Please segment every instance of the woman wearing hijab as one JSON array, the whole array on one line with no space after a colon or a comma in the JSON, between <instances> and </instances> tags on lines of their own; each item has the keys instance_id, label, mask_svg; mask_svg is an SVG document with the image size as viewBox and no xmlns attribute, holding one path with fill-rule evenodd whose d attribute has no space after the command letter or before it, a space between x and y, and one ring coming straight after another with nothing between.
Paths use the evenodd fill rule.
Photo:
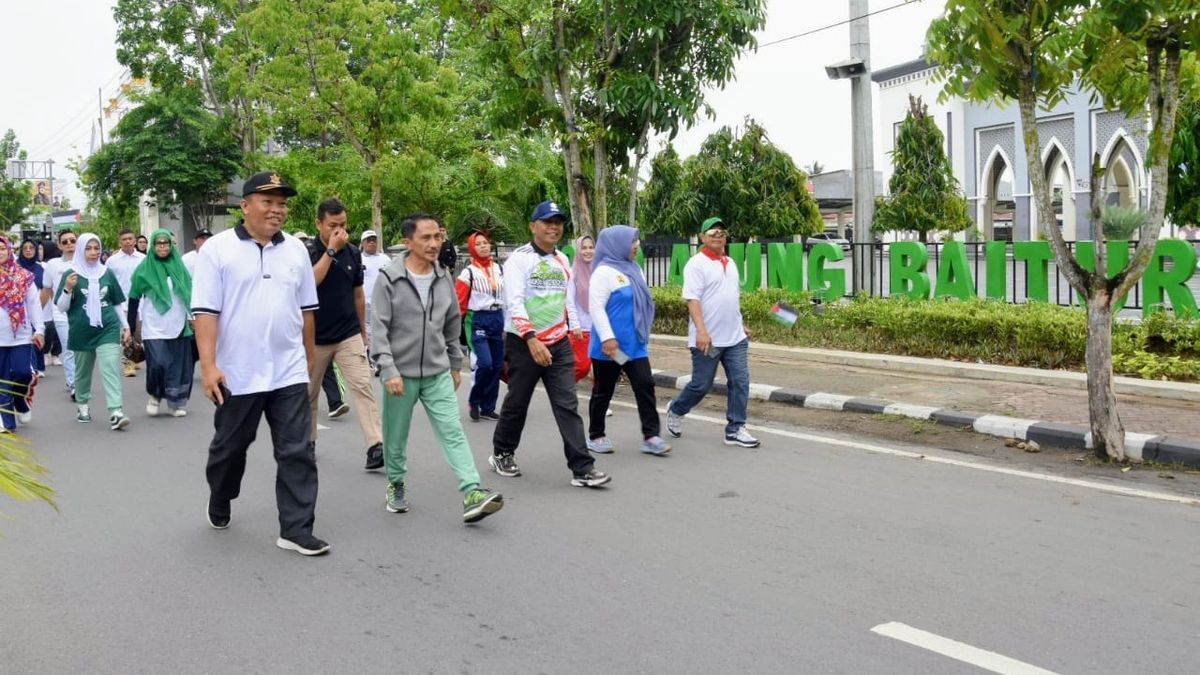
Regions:
<instances>
[{"instance_id":1,"label":"woman wearing hijab","mask_svg":"<svg viewBox=\"0 0 1200 675\"><path fill-rule=\"evenodd\" d=\"M190 309L192 279L174 245L170 230L158 229L152 235L153 253L145 258L134 271L131 281L129 297L132 301L147 297L150 302L140 302L142 339L146 356L146 386L149 397L145 412L152 417L160 414L164 399L172 417L182 417L187 414L186 407L191 391L194 371L193 344Z\"/></svg>"},{"instance_id":2,"label":"woman wearing hijab","mask_svg":"<svg viewBox=\"0 0 1200 675\"><path fill-rule=\"evenodd\" d=\"M65 347L59 337L54 321L52 304L54 298L48 294L46 300L42 306L42 313L45 320L45 338L42 350L43 356L49 356L49 365L64 366L61 356ZM51 261L62 257L62 252L58 245L52 240L48 240L38 245L40 265L42 269L43 282L47 281L47 269ZM67 379L73 383L73 371ZM47 287L44 282L41 288L46 289Z\"/></svg>"},{"instance_id":3,"label":"woman wearing hijab","mask_svg":"<svg viewBox=\"0 0 1200 675\"><path fill-rule=\"evenodd\" d=\"M145 235L138 235L135 246L136 250L144 255L148 255L149 241Z\"/></svg>"},{"instance_id":4,"label":"woman wearing hijab","mask_svg":"<svg viewBox=\"0 0 1200 675\"><path fill-rule=\"evenodd\" d=\"M501 266L493 262L491 244L486 233L476 232L469 236L467 241L471 262L460 274L455 284L460 310L463 315L468 347L475 356L474 382L469 393L469 416L472 421L499 421L499 416L496 411L500 377L504 361L504 318L503 279Z\"/></svg>"},{"instance_id":5,"label":"woman wearing hijab","mask_svg":"<svg viewBox=\"0 0 1200 675\"><path fill-rule=\"evenodd\" d=\"M43 282L44 269L38 259L38 244L33 240L27 238L22 242L19 255L16 259L17 264L32 275L37 288L41 289ZM34 351L34 369L40 378L45 376L45 354L43 348L40 347ZM43 326L35 326L36 329ZM45 316L44 310L41 315Z\"/></svg>"},{"instance_id":6,"label":"woman wearing hijab","mask_svg":"<svg viewBox=\"0 0 1200 675\"><path fill-rule=\"evenodd\" d=\"M579 331L573 332L571 337L575 355L575 378L577 382L585 378L592 369L588 353L592 321L589 311L589 282L596 250L594 238L584 235L574 241L575 254L568 284L567 302L573 306L580 323Z\"/></svg>"},{"instance_id":7,"label":"woman wearing hijab","mask_svg":"<svg viewBox=\"0 0 1200 675\"><path fill-rule=\"evenodd\" d=\"M43 323L39 293L33 274L18 263L18 252L14 251L8 238L0 235L0 303L5 313L0 318L0 419L2 423L0 433L13 433L19 420L23 425L32 419L31 405L33 389L37 380L34 370L35 354L43 344Z\"/></svg>"},{"instance_id":8,"label":"woman wearing hijab","mask_svg":"<svg viewBox=\"0 0 1200 675\"><path fill-rule=\"evenodd\" d=\"M98 362L109 413L109 425L111 430L124 430L131 422L123 411L122 400L121 344L129 340L129 330L125 318L116 308L126 300L116 277L100 260L102 249L99 238L90 232L79 235L71 268L66 270L55 300L57 307L68 315L68 347L75 355L75 399L78 405L77 422L91 423L90 403L93 372Z\"/></svg>"},{"instance_id":9,"label":"woman wearing hijab","mask_svg":"<svg viewBox=\"0 0 1200 675\"><path fill-rule=\"evenodd\" d=\"M633 390L640 418L643 441L640 448L643 453L664 457L672 448L660 436L660 420L656 408L655 387L648 355L648 346L655 306L641 269L635 261L639 243L637 229L624 225L613 225L601 231L595 255L589 290L589 304L593 325L590 353L594 370L594 383L589 406L589 450L600 453L612 453L614 444L606 437L605 418L620 373L625 373Z\"/></svg>"}]
</instances>

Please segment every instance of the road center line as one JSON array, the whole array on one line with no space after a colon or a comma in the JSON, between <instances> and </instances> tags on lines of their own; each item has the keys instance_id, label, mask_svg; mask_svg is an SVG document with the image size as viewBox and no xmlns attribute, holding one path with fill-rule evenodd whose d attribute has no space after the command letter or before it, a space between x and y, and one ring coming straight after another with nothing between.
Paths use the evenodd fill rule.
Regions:
<instances>
[{"instance_id":1,"label":"road center line","mask_svg":"<svg viewBox=\"0 0 1200 675\"><path fill-rule=\"evenodd\" d=\"M757 432L818 443L911 459L1010 476L1089 489L1111 494L1148 499L1190 506L1200 506L1200 499L1149 490L1117 485L1112 485L1095 481L1011 468L942 456L932 455L878 445L750 424L746 427ZM708 416L689 413L685 419L707 422L724 426L727 420ZM636 409L636 404L613 400L610 405ZM587 400L589 396L579 395L578 399ZM666 410L663 406L658 412L665 414Z\"/></svg>"},{"instance_id":2,"label":"road center line","mask_svg":"<svg viewBox=\"0 0 1200 675\"><path fill-rule=\"evenodd\" d=\"M989 671L1006 675L1057 675L1052 671L1043 669L1018 660L918 629L899 622L889 622L873 627L871 632L898 640L977 667Z\"/></svg>"}]
</instances>

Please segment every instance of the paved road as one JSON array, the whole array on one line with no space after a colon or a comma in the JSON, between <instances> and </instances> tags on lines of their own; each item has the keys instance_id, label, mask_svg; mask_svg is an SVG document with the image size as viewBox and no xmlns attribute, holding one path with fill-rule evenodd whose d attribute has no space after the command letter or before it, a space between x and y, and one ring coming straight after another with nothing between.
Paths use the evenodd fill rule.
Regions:
<instances>
[{"instance_id":1,"label":"paved road","mask_svg":"<svg viewBox=\"0 0 1200 675\"><path fill-rule=\"evenodd\" d=\"M15 673L308 672L677 673L714 672L971 673L979 669L870 630L893 621L1012 659L1060 673L1195 673L1200 607L1200 509L1194 506L868 451L852 438L821 440L794 429L770 434L760 450L730 449L718 442L718 425L692 418L669 459L634 453L636 415L619 403L612 424L619 453L599 463L615 477L610 490L572 489L544 401L537 400L521 450L522 478L484 477L507 496L506 509L475 527L463 527L453 477L433 448L427 422L418 414L410 478L412 513L397 516L384 512L382 476L365 473L354 420L330 423L320 445L321 489L316 532L334 543L332 555L312 560L277 550L270 449L255 446L231 529L217 533L206 526L203 466L211 425L211 404L199 400L187 419L148 419L139 414L126 434L77 424L54 379L46 382L29 435L54 470L62 513L37 505L0 504L12 519L0 520L0 671ZM470 425L477 458L486 458L491 426ZM125 382L132 413L142 407L141 377ZM948 453L915 448L931 458Z\"/></svg>"}]
</instances>

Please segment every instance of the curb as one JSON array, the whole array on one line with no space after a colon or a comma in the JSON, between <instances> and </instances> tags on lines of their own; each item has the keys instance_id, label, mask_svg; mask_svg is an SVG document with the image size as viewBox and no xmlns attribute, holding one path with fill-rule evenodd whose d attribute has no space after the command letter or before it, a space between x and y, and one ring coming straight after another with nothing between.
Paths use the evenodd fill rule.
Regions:
<instances>
[{"instance_id":1,"label":"curb","mask_svg":"<svg viewBox=\"0 0 1200 675\"><path fill-rule=\"evenodd\" d=\"M976 432L1006 439L1031 440L1043 445L1069 449L1092 449L1091 434L1086 427L982 413L908 404L877 399L795 389L751 382L749 398L813 409L892 415L933 421L938 424L964 429L969 428ZM1126 455L1134 462L1150 461L1200 467L1200 442L1190 440L1126 431ZM655 386L680 390L692 379L690 375L653 369ZM712 393L725 395L728 389L724 381L714 381Z\"/></svg>"}]
</instances>

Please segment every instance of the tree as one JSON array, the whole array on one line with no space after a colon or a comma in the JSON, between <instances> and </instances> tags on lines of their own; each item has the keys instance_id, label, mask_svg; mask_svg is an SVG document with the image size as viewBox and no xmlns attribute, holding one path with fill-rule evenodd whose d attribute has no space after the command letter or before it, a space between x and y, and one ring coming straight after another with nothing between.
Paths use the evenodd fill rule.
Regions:
<instances>
[{"instance_id":1,"label":"tree","mask_svg":"<svg viewBox=\"0 0 1200 675\"><path fill-rule=\"evenodd\" d=\"M697 154L683 162L681 171L671 147L654 160L651 182L647 185L646 193L655 231L665 231L691 236L700 222L711 216L719 215L729 227L731 237L744 239L753 236L775 237L795 234L810 235L824 229L818 205L807 189L807 176L797 168L790 156L771 143L764 128L749 119L742 134L726 126L708 137Z\"/></svg>"},{"instance_id":2,"label":"tree","mask_svg":"<svg viewBox=\"0 0 1200 675\"><path fill-rule=\"evenodd\" d=\"M193 222L207 226L211 223L213 202L224 198L226 185L240 170L241 153L236 142L229 133L223 120L203 109L198 95L193 90L178 90L171 93L153 92L142 99L139 105L124 116L114 129L110 141L87 161L82 175L85 188L94 198L110 200L117 212L129 213L131 204L135 210L142 193L147 193L162 209L180 206L192 216Z\"/></svg>"},{"instance_id":3,"label":"tree","mask_svg":"<svg viewBox=\"0 0 1200 675\"><path fill-rule=\"evenodd\" d=\"M262 51L263 61L251 86L256 98L266 105L274 127L293 125L301 137L343 140L357 152L370 175L372 225L377 229L383 227L382 178L389 162L415 148L410 141L411 126L426 118L451 117L445 93L455 88L455 71L438 62L434 49L441 36L441 22L427 1L400 3L383 0L263 0L241 20L251 42Z\"/></svg>"},{"instance_id":4,"label":"tree","mask_svg":"<svg viewBox=\"0 0 1200 675\"><path fill-rule=\"evenodd\" d=\"M805 172L811 176L818 175L824 173L824 166L818 161L814 161L803 168Z\"/></svg>"},{"instance_id":5,"label":"tree","mask_svg":"<svg viewBox=\"0 0 1200 675\"><path fill-rule=\"evenodd\" d=\"M21 221L29 207L32 196L29 182L9 179L6 172L6 164L9 159L23 158L25 154L21 148L12 129L8 129L0 141L0 225L6 230L13 225Z\"/></svg>"},{"instance_id":6,"label":"tree","mask_svg":"<svg viewBox=\"0 0 1200 675\"><path fill-rule=\"evenodd\" d=\"M1200 224L1200 92L1196 92L1196 97L1182 104L1177 115L1177 124L1169 162L1169 185L1166 209L1167 216L1175 225Z\"/></svg>"},{"instance_id":7,"label":"tree","mask_svg":"<svg viewBox=\"0 0 1200 675\"><path fill-rule=\"evenodd\" d=\"M226 120L230 133L239 141L248 170L257 166L256 157L260 149L257 127L262 124L248 86L253 81L262 56L250 41L247 33L237 29L239 20L255 2L243 0L117 0L112 10L117 29L116 39L118 62L130 68L134 78L148 78L156 89L167 92L183 89L195 89L199 91L207 108Z\"/></svg>"},{"instance_id":8,"label":"tree","mask_svg":"<svg viewBox=\"0 0 1200 675\"><path fill-rule=\"evenodd\" d=\"M577 233L591 233L608 223L608 179L614 167L630 166L629 182L632 187L651 131L663 131L673 136L681 124L692 124L704 108L703 89L722 86L732 75L735 58L754 43L753 32L765 22L764 0L587 0L567 3L562 0L447 0L456 17L464 18L479 47L478 55L495 73L492 110L495 120L512 128L549 128L559 143L568 184L572 217ZM636 220L636 189L630 187L629 220Z\"/></svg>"},{"instance_id":9,"label":"tree","mask_svg":"<svg viewBox=\"0 0 1200 675\"><path fill-rule=\"evenodd\" d=\"M894 171L889 183L889 197L878 200L872 229L876 231L917 231L922 244L926 241L928 233L934 231L958 232L966 229L971 222L967 214L967 204L953 173L953 168L944 149L944 137L919 97L910 97L910 109L900 126L892 158Z\"/></svg>"},{"instance_id":10,"label":"tree","mask_svg":"<svg viewBox=\"0 0 1200 675\"><path fill-rule=\"evenodd\" d=\"M1087 303L1088 325L1086 356L1090 427L1097 455L1124 460L1125 432L1118 413L1112 371L1112 322L1114 305L1133 288L1149 264L1162 226L1169 184L1168 165L1179 99L1181 55L1200 47L1200 19L1191 0L1142 0L1138 2L1107 0L949 0L945 15L931 24L929 35L931 57L943 65L938 75L945 81L944 95L955 95L978 101L1016 100L1041 233L1049 239L1059 271ZM1104 100L1106 105L1136 116L1148 112L1152 129L1147 163L1152 177L1149 207L1134 253L1123 269L1109 271L1101 220L1102 194L1098 155L1093 161L1091 181L1091 220L1096 239L1094 264L1082 265L1071 253L1053 219L1051 198L1041 160L1036 109L1055 106L1077 84Z\"/></svg>"}]
</instances>

